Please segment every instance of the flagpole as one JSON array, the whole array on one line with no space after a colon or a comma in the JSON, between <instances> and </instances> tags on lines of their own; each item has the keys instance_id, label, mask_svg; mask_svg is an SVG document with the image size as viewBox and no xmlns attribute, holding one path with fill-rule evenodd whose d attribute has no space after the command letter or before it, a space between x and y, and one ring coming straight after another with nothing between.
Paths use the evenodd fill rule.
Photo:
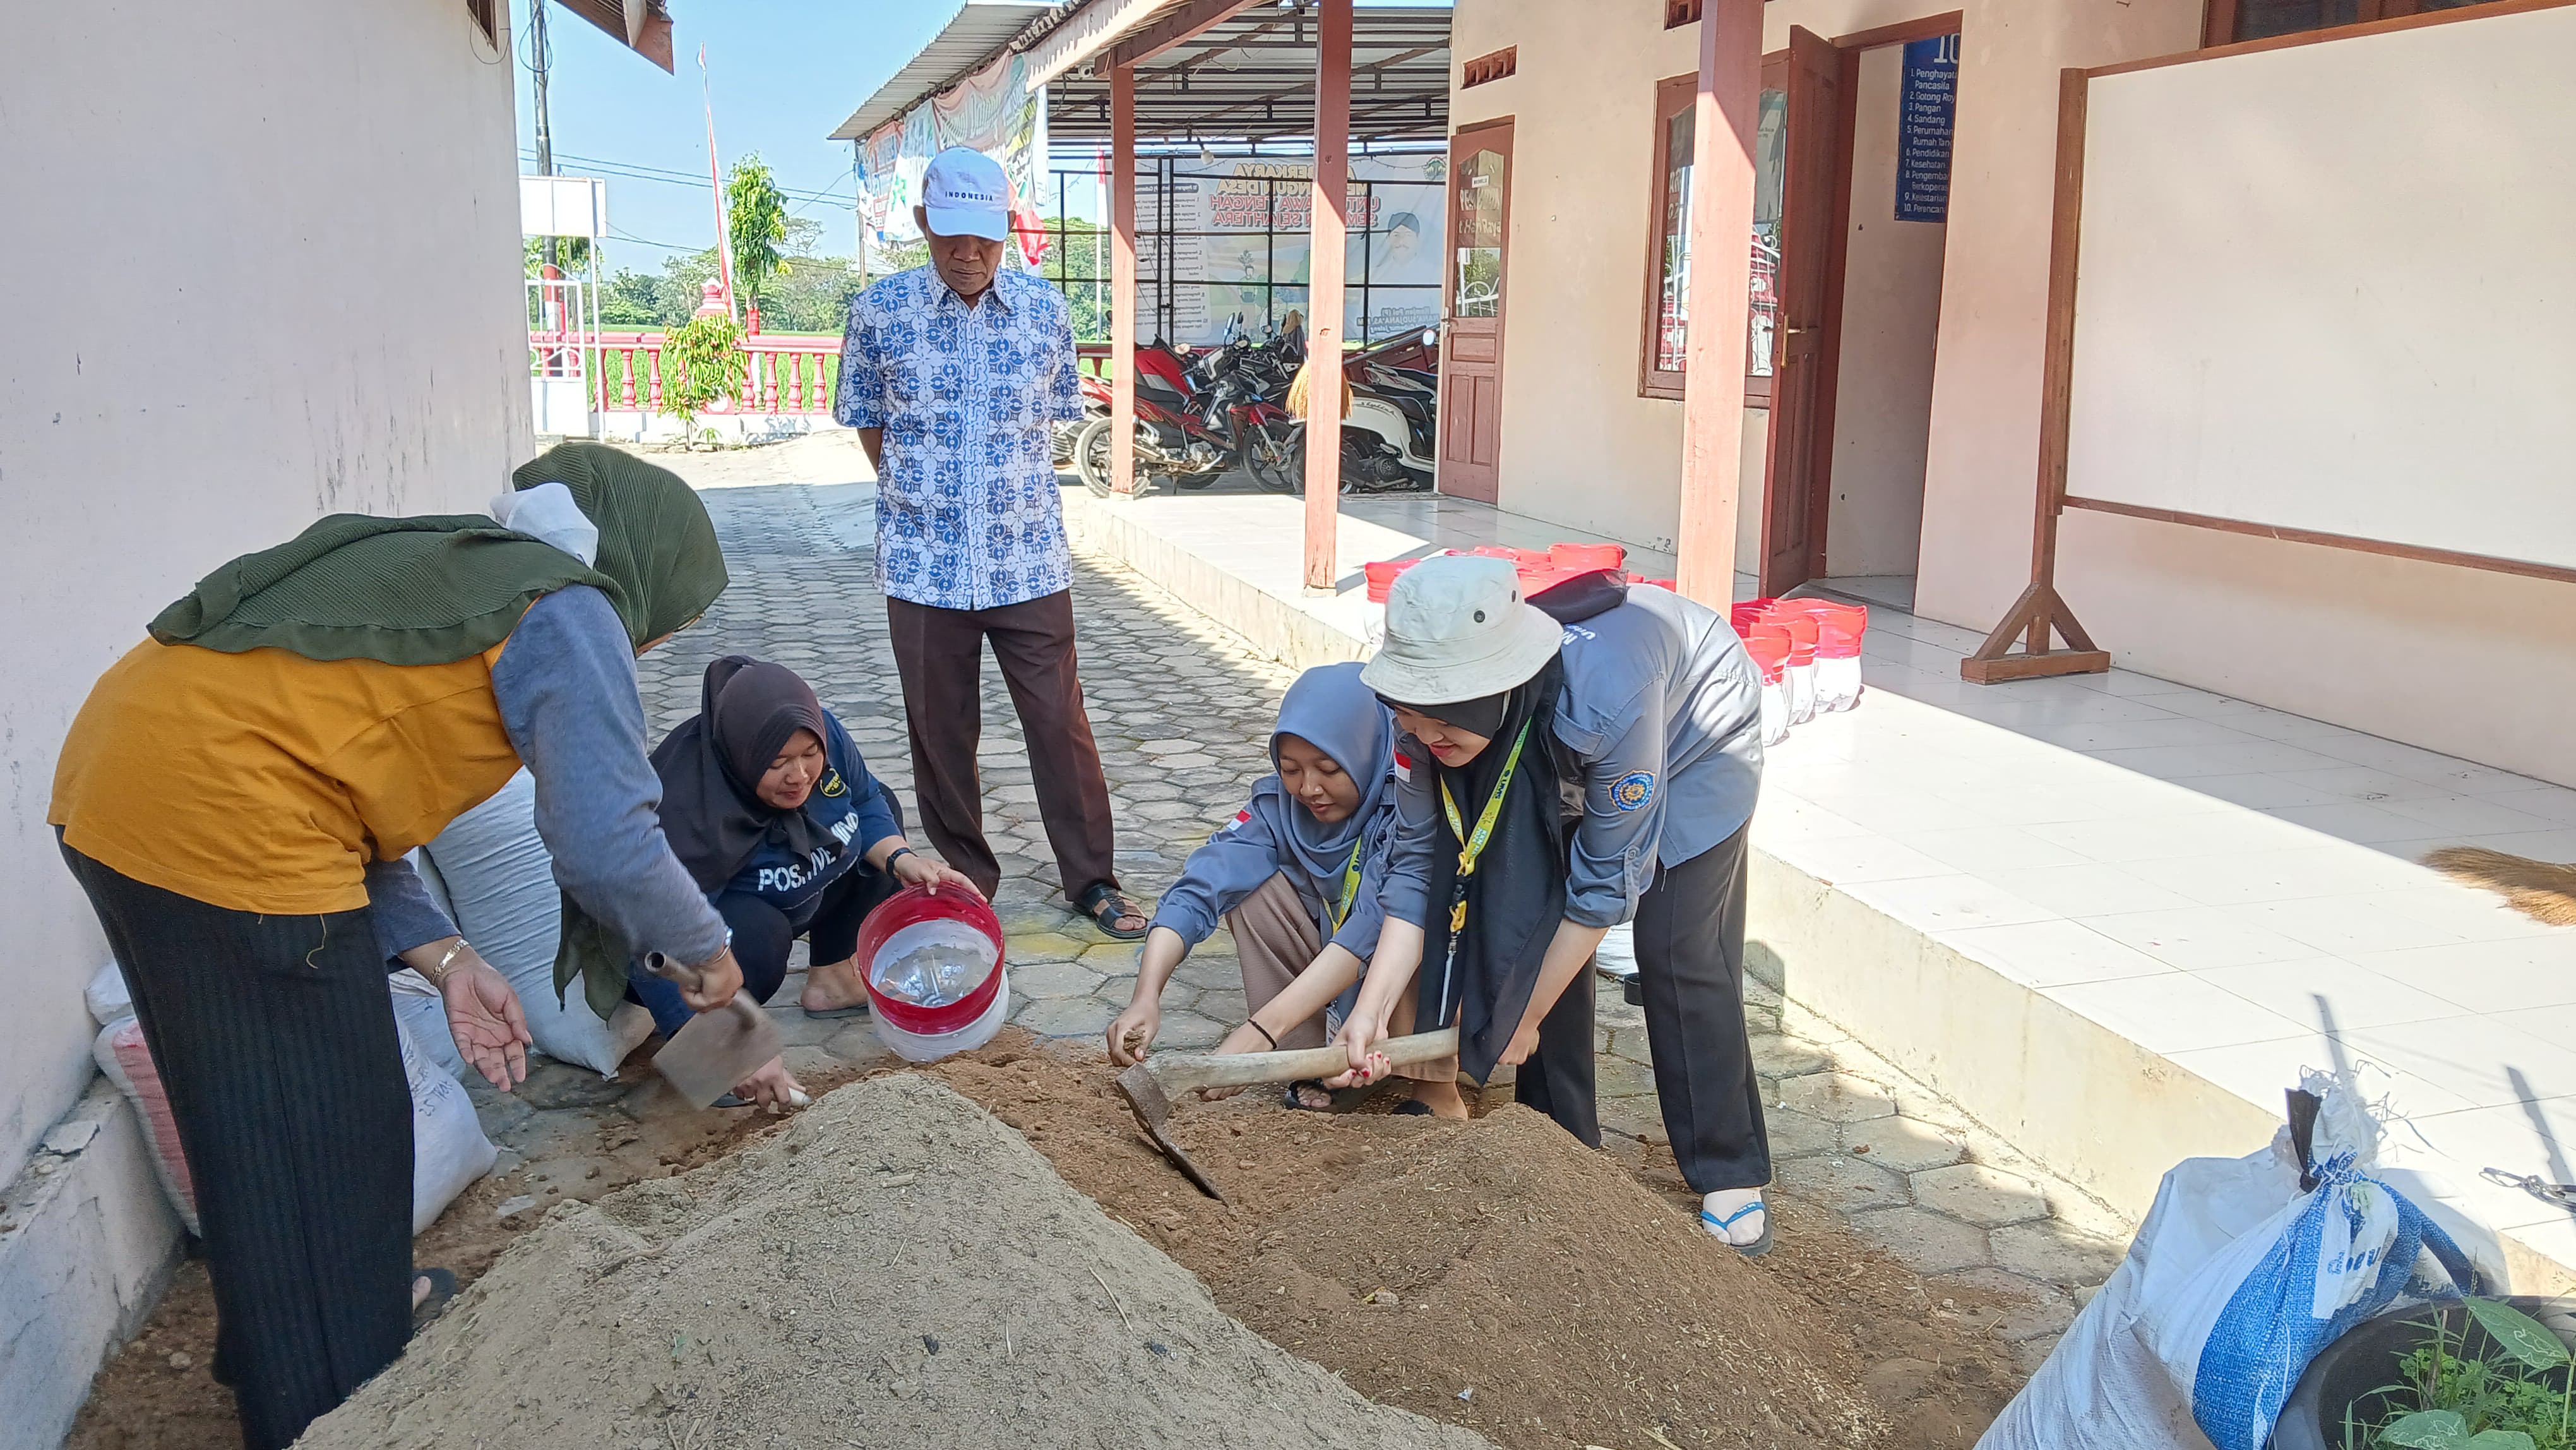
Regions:
<instances>
[{"instance_id":1,"label":"flagpole","mask_svg":"<svg viewBox=\"0 0 2576 1450\"><path fill-rule=\"evenodd\" d=\"M733 270L723 181L719 167L712 111L711 82L708 73L705 46L702 42L697 57L702 76L702 94L704 98L711 181L713 186L718 260L728 305L728 314L737 324L741 320L735 306Z\"/></svg>"}]
</instances>

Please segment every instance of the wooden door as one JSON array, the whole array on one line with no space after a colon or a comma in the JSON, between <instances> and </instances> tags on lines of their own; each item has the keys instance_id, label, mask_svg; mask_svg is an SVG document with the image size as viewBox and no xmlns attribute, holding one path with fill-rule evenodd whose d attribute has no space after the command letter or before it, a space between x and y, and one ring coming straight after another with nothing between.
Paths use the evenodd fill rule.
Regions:
<instances>
[{"instance_id":1,"label":"wooden door","mask_svg":"<svg viewBox=\"0 0 2576 1450\"><path fill-rule=\"evenodd\" d=\"M1823 393L1832 372L1825 364L1836 184L1842 147L1841 56L1830 42L1794 26L1786 55L1766 59L1757 172L1754 345L1751 372L1768 386L1770 402L1759 593L1780 595L1820 574L1823 514L1830 467L1832 399ZM1761 297L1760 274L1767 259L1776 267L1770 298Z\"/></svg>"},{"instance_id":2,"label":"wooden door","mask_svg":"<svg viewBox=\"0 0 2576 1450\"><path fill-rule=\"evenodd\" d=\"M1451 265L1447 268L1438 483L1439 491L1491 504L1497 500L1503 328L1513 126L1507 119L1462 130L1452 138L1449 161Z\"/></svg>"}]
</instances>

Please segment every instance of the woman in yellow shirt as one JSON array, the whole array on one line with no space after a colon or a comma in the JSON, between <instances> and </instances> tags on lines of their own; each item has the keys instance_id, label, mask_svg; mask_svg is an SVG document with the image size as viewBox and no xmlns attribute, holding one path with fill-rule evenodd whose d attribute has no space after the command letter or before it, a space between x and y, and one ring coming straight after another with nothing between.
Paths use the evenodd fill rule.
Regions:
<instances>
[{"instance_id":1,"label":"woman in yellow shirt","mask_svg":"<svg viewBox=\"0 0 2576 1450\"><path fill-rule=\"evenodd\" d=\"M106 671L74 721L59 760L50 818L127 981L191 1169L218 1313L217 1375L234 1388L248 1450L279 1450L402 1351L423 1292L442 1283L410 1265L411 1111L385 977L409 965L438 985L460 1050L499 1089L523 1079L527 1031L512 989L460 939L402 858L527 766L559 885L617 943L701 965L707 981L692 1006L720 1007L740 984L724 926L661 837L633 660L704 611L727 581L705 508L676 476L596 444L568 444L520 469L492 517L326 518L282 546L231 561L151 622L150 637Z\"/></svg>"}]
</instances>

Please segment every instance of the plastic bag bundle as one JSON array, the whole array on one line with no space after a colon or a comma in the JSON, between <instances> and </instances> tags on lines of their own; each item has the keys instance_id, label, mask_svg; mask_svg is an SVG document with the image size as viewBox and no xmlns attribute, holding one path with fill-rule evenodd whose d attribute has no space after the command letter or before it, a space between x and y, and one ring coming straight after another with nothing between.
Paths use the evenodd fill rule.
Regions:
<instances>
[{"instance_id":1,"label":"plastic bag bundle","mask_svg":"<svg viewBox=\"0 0 2576 1450\"><path fill-rule=\"evenodd\" d=\"M2170 1171L2126 1258L2030 1381L1979 1441L1979 1450L2263 1450L2280 1411L2311 1358L2352 1326L2398 1303L2478 1293L2503 1279L2501 1252L2491 1232L2438 1198L2439 1185L2419 1173L2381 1169L2379 1116L2348 1081L2310 1072L2302 1086L2320 1099L2314 1141L2303 1156L2286 1127L2266 1149L2242 1159L2188 1159Z\"/></svg>"}]
</instances>

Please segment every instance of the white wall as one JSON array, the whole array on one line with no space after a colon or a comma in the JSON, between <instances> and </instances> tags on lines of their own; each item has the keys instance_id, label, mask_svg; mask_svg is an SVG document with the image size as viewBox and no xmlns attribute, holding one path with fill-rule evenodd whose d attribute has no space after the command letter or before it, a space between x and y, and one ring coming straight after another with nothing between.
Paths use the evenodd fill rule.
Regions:
<instances>
[{"instance_id":1,"label":"white wall","mask_svg":"<svg viewBox=\"0 0 2576 1450\"><path fill-rule=\"evenodd\" d=\"M0 81L0 276L9 279L5 348L0 346L0 613L9 623L0 653L0 755L7 795L0 821L0 1000L0 1184L17 1174L33 1141L74 1103L92 1072L81 989L106 952L44 821L58 743L96 674L139 639L150 616L226 557L281 540L326 511L433 512L478 507L532 444L523 334L510 64L473 32L463 0L237 0L216 6L94 0L93 4L12 6ZM19 1421L19 1386L0 1383L0 1400Z\"/></svg>"},{"instance_id":2,"label":"white wall","mask_svg":"<svg viewBox=\"0 0 2576 1450\"><path fill-rule=\"evenodd\" d=\"M1895 220L1898 132L1903 46L1890 44L1861 53L1855 102L1851 202L1824 573L1836 576L1912 574L1917 565L1944 254L1945 223Z\"/></svg>"},{"instance_id":3,"label":"white wall","mask_svg":"<svg viewBox=\"0 0 2576 1450\"><path fill-rule=\"evenodd\" d=\"M2072 494L2171 510L2559 565L2576 563L2576 179L2576 96L2563 64L2576 50L2576 10L2563 7L2099 77L2090 86L2068 488Z\"/></svg>"}]
</instances>

